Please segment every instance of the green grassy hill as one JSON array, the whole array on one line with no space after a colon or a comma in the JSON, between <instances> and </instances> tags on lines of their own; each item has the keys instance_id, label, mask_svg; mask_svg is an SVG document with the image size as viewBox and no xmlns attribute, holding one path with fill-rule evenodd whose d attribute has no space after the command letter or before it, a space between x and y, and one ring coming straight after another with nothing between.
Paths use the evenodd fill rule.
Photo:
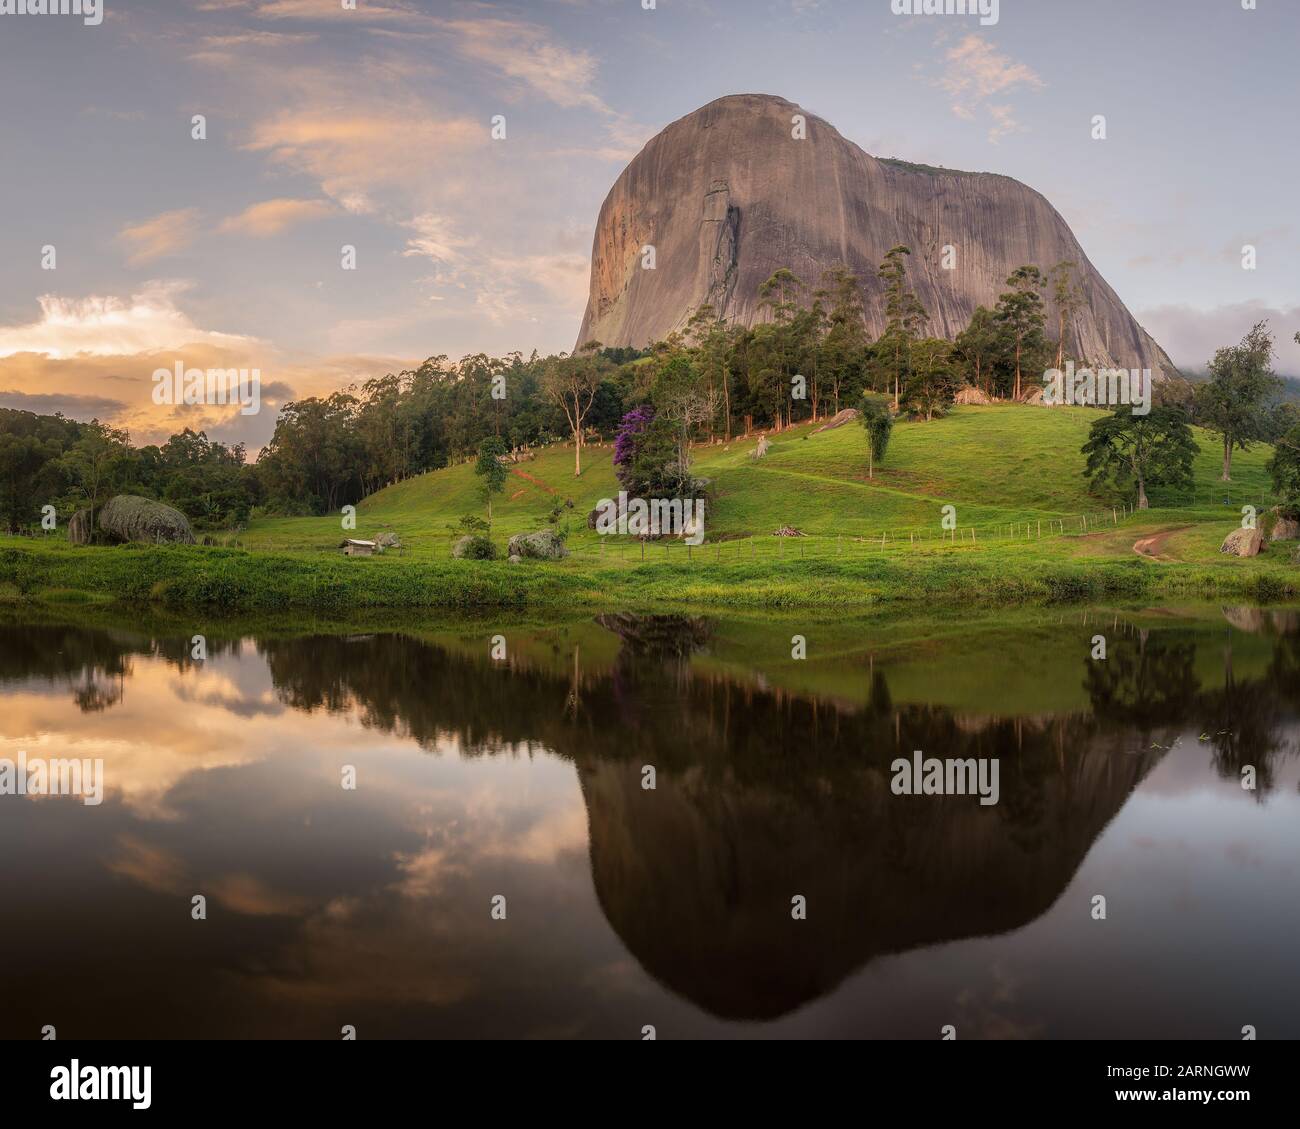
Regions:
<instances>
[{"instance_id":1,"label":"green grassy hill","mask_svg":"<svg viewBox=\"0 0 1300 1129\"><path fill-rule=\"evenodd\" d=\"M704 546L600 536L586 527L586 514L617 491L610 446L586 449L583 476L574 478L572 447L559 444L512 469L507 490L494 502L493 540L502 548L510 534L544 528L558 501L572 556L560 562L453 561L449 554L459 517L484 513L471 463L454 466L385 489L359 505L355 532L342 529L341 516L257 520L224 547L139 546L75 548L58 539L0 538L0 602L123 599L163 608L271 612L307 609L350 615L377 608L495 609L694 606L777 610L872 608L907 603L995 606L1045 600L1150 602L1210 598L1287 599L1300 594L1294 544L1279 543L1256 560L1224 557L1217 546L1240 522L1243 504L1270 505L1264 445L1235 457L1233 484L1219 484L1220 453L1212 437L1201 432L1194 494L1178 498L1154 489L1151 511L1128 514L1086 491L1080 448L1097 414L1087 408L961 407L941 421L897 424L885 464L867 479L864 435L856 423L820 434L807 424L774 436L766 459L752 461L755 438L696 448L696 473L713 481ZM386 530L399 533L405 548L371 559L342 557L337 548L344 535L371 539ZM956 507L957 536L943 534L940 510ZM807 534L793 539L770 536L785 524Z\"/></svg>"},{"instance_id":2,"label":"green grassy hill","mask_svg":"<svg viewBox=\"0 0 1300 1129\"><path fill-rule=\"evenodd\" d=\"M695 448L696 473L713 481L713 494L706 521L709 542L763 537L761 551L776 552L772 531L791 524L812 538L803 551L813 553L842 538L892 542L940 537L940 507L955 505L960 529L991 537L1008 534L1007 525L1029 523L1036 540L1038 522L1047 534L1054 520L1064 522L1066 531L1082 532L1079 515L1109 512L1110 502L1088 495L1080 449L1097 414L1085 408L961 407L941 421L897 424L885 464L868 480L864 434L856 423L820 434L807 424L773 436L767 457L752 461L755 438ZM586 528L586 515L603 499L617 495L611 446L586 449L582 478L574 478L572 446L557 445L513 469L505 494L494 500L494 539L501 543L514 533L544 528L555 502L574 502L561 518L570 527L570 547L580 554L599 551L601 538ZM357 537L370 537L389 527L399 533L415 559L446 558L451 539L448 528L463 514L484 515L471 463L418 477L377 493L358 506ZM1231 487L1217 482L1221 457L1213 437L1201 432L1195 496L1178 498L1153 490L1150 520L1235 523L1243 503L1263 504L1270 493L1264 466L1272 450L1261 446L1236 456ZM310 519L265 519L254 522L239 539L248 548L299 551L333 551L343 534L338 517Z\"/></svg>"}]
</instances>

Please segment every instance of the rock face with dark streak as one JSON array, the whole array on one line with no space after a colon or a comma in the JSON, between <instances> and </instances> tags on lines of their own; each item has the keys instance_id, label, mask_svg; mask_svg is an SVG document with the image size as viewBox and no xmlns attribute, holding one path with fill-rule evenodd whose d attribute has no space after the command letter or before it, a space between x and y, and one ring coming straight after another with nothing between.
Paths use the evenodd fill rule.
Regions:
<instances>
[{"instance_id":1,"label":"rock face with dark streak","mask_svg":"<svg viewBox=\"0 0 1300 1129\"><path fill-rule=\"evenodd\" d=\"M1086 256L1063 219L1040 194L1007 176L940 169L873 157L841 136L830 124L779 97L750 94L722 98L668 126L647 144L619 178L601 208L593 248L590 295L578 342L642 347L683 327L694 309L709 302L729 321L750 326L767 315L758 305L758 289L775 270L786 266L814 289L825 270L844 262L862 278L869 331L875 336L884 328L882 289L875 272L888 249L900 243L911 247L908 278L931 316L929 332L950 339L964 328L977 304L993 307L1013 269L1031 263L1047 273L1061 261L1075 261L1085 301L1066 338L1089 363L1149 368L1158 376L1177 371L1160 346L1141 328ZM805 114L806 138L792 138L792 115ZM655 248L655 270L642 269L642 248ZM944 246L956 248L955 270L943 270ZM1056 336L1056 310L1048 294L1048 336Z\"/></svg>"}]
</instances>

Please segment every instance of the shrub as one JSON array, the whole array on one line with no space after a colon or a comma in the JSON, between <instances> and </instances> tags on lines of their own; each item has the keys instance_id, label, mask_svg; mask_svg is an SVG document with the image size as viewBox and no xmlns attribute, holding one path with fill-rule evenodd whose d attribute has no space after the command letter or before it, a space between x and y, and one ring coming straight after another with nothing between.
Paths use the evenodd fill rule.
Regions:
<instances>
[{"instance_id":1,"label":"shrub","mask_svg":"<svg viewBox=\"0 0 1300 1129\"><path fill-rule=\"evenodd\" d=\"M475 535L469 537L463 546L461 555L464 559L479 560L497 560L500 554L496 546L487 536Z\"/></svg>"}]
</instances>

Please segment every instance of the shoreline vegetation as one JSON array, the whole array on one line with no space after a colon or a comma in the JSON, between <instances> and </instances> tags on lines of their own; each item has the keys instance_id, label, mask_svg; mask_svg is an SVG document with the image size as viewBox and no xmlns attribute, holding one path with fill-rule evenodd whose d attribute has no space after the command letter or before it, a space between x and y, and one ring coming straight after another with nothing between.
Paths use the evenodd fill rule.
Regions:
<instances>
[{"instance_id":1,"label":"shoreline vegetation","mask_svg":"<svg viewBox=\"0 0 1300 1129\"><path fill-rule=\"evenodd\" d=\"M294 554L205 547L132 545L86 548L11 538L0 539L0 605L61 605L107 603L211 614L309 611L342 614L377 609L424 609L435 612L592 610L611 606L684 610L871 610L886 607L988 607L1125 600L1240 599L1264 603L1300 598L1300 583L1285 551L1251 560L1226 559L1220 564L1144 559L1130 549L1130 559L1070 556L1072 549L1104 549L1161 529L1130 524L1108 533L1040 542L884 548L839 555L831 542L776 557L767 545L762 559L747 558L740 542L726 544L731 560L704 547L688 559L684 547L672 545L666 559L605 565L579 557L562 563L319 559ZM1234 527L1229 523L1213 523L1212 539ZM1195 525L1170 535L1191 535L1209 530Z\"/></svg>"}]
</instances>

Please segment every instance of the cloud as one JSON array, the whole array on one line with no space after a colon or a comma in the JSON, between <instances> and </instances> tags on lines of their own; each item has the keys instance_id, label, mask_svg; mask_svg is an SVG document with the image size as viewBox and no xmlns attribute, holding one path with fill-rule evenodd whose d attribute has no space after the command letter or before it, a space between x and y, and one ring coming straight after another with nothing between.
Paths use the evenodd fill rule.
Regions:
<instances>
[{"instance_id":1,"label":"cloud","mask_svg":"<svg viewBox=\"0 0 1300 1129\"><path fill-rule=\"evenodd\" d=\"M427 21L429 17L423 13L398 3L386 3L382 0L362 0L353 11L344 12L340 5L318 0L264 0L257 5L256 16L266 19L285 19L314 20L325 22L340 19L363 23L373 22L419 24Z\"/></svg>"},{"instance_id":2,"label":"cloud","mask_svg":"<svg viewBox=\"0 0 1300 1129\"><path fill-rule=\"evenodd\" d=\"M268 441L278 407L292 397L300 381L317 391L316 370L310 363L285 363L273 347L254 337L204 329L176 304L188 285L182 282L152 282L130 297L96 296L69 298L51 294L39 298L40 317L26 324L0 327L0 389L20 390L0 393L1 404L47 414L57 411L80 420L95 418L129 430L137 442L157 442L187 426L256 447ZM188 368L257 368L261 373L262 414L241 416L238 405L154 405L152 373L159 368L171 369L179 360ZM337 380L337 372L322 365L326 380Z\"/></svg>"},{"instance_id":3,"label":"cloud","mask_svg":"<svg viewBox=\"0 0 1300 1129\"><path fill-rule=\"evenodd\" d=\"M219 231L226 233L241 233L261 237L274 235L296 224L322 218L333 213L334 208L328 201L285 198L276 198L251 205L238 215L229 218L220 225Z\"/></svg>"},{"instance_id":4,"label":"cloud","mask_svg":"<svg viewBox=\"0 0 1300 1129\"><path fill-rule=\"evenodd\" d=\"M123 228L118 235L118 240L128 248L128 264L132 266L140 265L177 252L190 245L197 235L196 226L199 215L198 208L186 208L163 213L143 222Z\"/></svg>"},{"instance_id":5,"label":"cloud","mask_svg":"<svg viewBox=\"0 0 1300 1129\"><path fill-rule=\"evenodd\" d=\"M98 396L67 394L31 394L14 390L0 390L0 407L46 415L61 414L68 418L86 421L93 419L112 419L127 409L123 401Z\"/></svg>"},{"instance_id":6,"label":"cloud","mask_svg":"<svg viewBox=\"0 0 1300 1129\"><path fill-rule=\"evenodd\" d=\"M460 56L489 67L562 108L586 108L603 116L610 144L590 149L562 149L562 155L587 155L612 160L630 160L654 132L615 110L595 91L599 68L595 57L585 50L569 48L558 42L547 29L521 21L493 17L441 21L440 26L453 35Z\"/></svg>"},{"instance_id":7,"label":"cloud","mask_svg":"<svg viewBox=\"0 0 1300 1129\"><path fill-rule=\"evenodd\" d=\"M1009 104L1004 101L992 101L1019 89L1041 89L1045 84L1032 68L1000 53L986 40L973 33L967 35L945 52L944 75L934 82L952 97L952 113L965 120L976 120L981 111L993 120L988 135L990 142L997 143L1000 138L1021 129Z\"/></svg>"},{"instance_id":8,"label":"cloud","mask_svg":"<svg viewBox=\"0 0 1300 1129\"><path fill-rule=\"evenodd\" d=\"M246 347L256 343L254 338L200 329L176 304L176 298L189 287L185 282L148 282L140 291L125 299L109 296L89 296L78 300L50 294L39 297L40 317L32 322L14 326L0 326L0 358L28 352L58 359L87 355L119 356L201 343L226 347Z\"/></svg>"},{"instance_id":9,"label":"cloud","mask_svg":"<svg viewBox=\"0 0 1300 1129\"><path fill-rule=\"evenodd\" d=\"M1277 352L1275 367L1279 373L1300 376L1300 346L1292 339L1300 327L1300 305L1289 307L1274 307L1260 299L1203 309L1184 304L1173 304L1142 309L1136 312L1137 319L1163 346L1178 366L1194 370L1202 369L1212 358L1217 349L1238 343L1255 323L1267 320L1274 335Z\"/></svg>"},{"instance_id":10,"label":"cloud","mask_svg":"<svg viewBox=\"0 0 1300 1129\"><path fill-rule=\"evenodd\" d=\"M0 389L21 389L17 392L0 392L0 405L45 414L61 410L67 417L85 421L94 418L129 431L134 443L160 443L187 427L228 443L243 442L254 453L271 438L279 409L287 402L308 396L328 394L353 383L413 366L410 358L377 358L358 355L289 358L260 343L254 348L221 348L206 344L111 356L82 355L64 359L26 352L0 359ZM238 405L155 405L153 371L162 368L171 370L179 360L188 368L259 369L261 410L258 415L243 416Z\"/></svg>"},{"instance_id":11,"label":"cloud","mask_svg":"<svg viewBox=\"0 0 1300 1129\"><path fill-rule=\"evenodd\" d=\"M500 287L508 287L508 280L514 279L531 283L553 298L580 308L585 305L590 290L590 261L585 254L558 253L499 257L490 259L490 267L496 276Z\"/></svg>"},{"instance_id":12,"label":"cloud","mask_svg":"<svg viewBox=\"0 0 1300 1129\"><path fill-rule=\"evenodd\" d=\"M443 26L457 36L459 52L465 57L490 66L507 76L523 83L559 106L568 108L584 106L606 113L613 112L592 90L598 68L595 58L586 51L569 49L557 43L546 30L529 24L497 18L447 21Z\"/></svg>"},{"instance_id":13,"label":"cloud","mask_svg":"<svg viewBox=\"0 0 1300 1129\"><path fill-rule=\"evenodd\" d=\"M306 107L290 109L257 124L243 149L266 153L272 160L316 177L324 192L351 212L369 211L373 206L370 196L376 189L388 186L409 186L431 178L438 161L453 151L486 142L488 134L486 124L432 115L427 106L415 101L396 105L386 101L367 107L355 106L337 109Z\"/></svg>"},{"instance_id":14,"label":"cloud","mask_svg":"<svg viewBox=\"0 0 1300 1129\"><path fill-rule=\"evenodd\" d=\"M475 242L475 238L459 236L452 230L450 222L444 217L431 214L418 216L406 225L416 233L407 240L407 246L403 253L404 257L423 256L442 263L456 263L463 259L462 250Z\"/></svg>"},{"instance_id":15,"label":"cloud","mask_svg":"<svg viewBox=\"0 0 1300 1129\"><path fill-rule=\"evenodd\" d=\"M278 50L315 42L318 36L310 33L286 33L261 30L213 34L202 37L199 41L199 47L188 56L191 60L227 65L240 59L248 49Z\"/></svg>"}]
</instances>

